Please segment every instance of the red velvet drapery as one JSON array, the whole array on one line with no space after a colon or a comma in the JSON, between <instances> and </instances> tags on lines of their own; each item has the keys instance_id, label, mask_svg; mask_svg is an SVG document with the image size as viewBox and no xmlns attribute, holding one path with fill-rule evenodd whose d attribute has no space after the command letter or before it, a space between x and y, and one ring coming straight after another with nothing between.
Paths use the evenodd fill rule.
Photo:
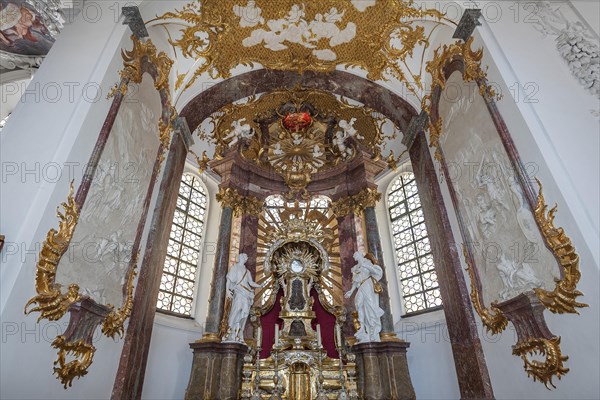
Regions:
<instances>
[{"instance_id":1,"label":"red velvet drapery","mask_svg":"<svg viewBox=\"0 0 600 400\"><path fill-rule=\"evenodd\" d=\"M317 292L312 288L311 295L314 300L313 309L316 315L316 319L312 321L312 326L316 331L316 324L320 324L321 328L321 332L322 344L327 353L330 358L337 358L338 354L335 345L335 316L326 311L319 301ZM275 323L279 324L281 330L284 321L278 317L281 310L280 300L282 296L282 290L280 290L277 295L275 303L272 309L266 314L261 317L262 333L262 348L260 356L261 359L268 358L274 343Z\"/></svg>"}]
</instances>

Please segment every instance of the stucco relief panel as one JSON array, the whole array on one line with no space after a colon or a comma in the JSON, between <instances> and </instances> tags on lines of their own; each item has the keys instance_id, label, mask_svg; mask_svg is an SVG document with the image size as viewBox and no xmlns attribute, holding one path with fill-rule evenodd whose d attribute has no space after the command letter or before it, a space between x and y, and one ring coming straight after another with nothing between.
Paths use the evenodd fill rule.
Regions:
<instances>
[{"instance_id":1,"label":"stucco relief panel","mask_svg":"<svg viewBox=\"0 0 600 400\"><path fill-rule=\"evenodd\" d=\"M147 75L139 87L139 92L126 98L121 105L102 155L87 198L80 215L80 219L69 248L57 271L57 281L65 286L75 281L80 285L81 293L88 296L100 304L122 305L123 299L123 288L131 258L139 220L142 214L144 201L151 179L153 166L159 146L157 122L161 114L161 103L151 80Z\"/></svg>"},{"instance_id":2,"label":"stucco relief panel","mask_svg":"<svg viewBox=\"0 0 600 400\"><path fill-rule=\"evenodd\" d=\"M553 255L546 247L522 188L484 101L475 83L463 83L460 73L454 73L450 78L439 104L439 115L444 120L443 133L440 143L449 172L449 178L454 186L457 197L459 213L469 237L465 239L471 249L480 280L484 304L488 305L495 301L504 301L512 298L523 292L538 288L551 290L555 287L554 279L560 277L558 265ZM461 89L456 96L456 88Z\"/></svg>"}]
</instances>

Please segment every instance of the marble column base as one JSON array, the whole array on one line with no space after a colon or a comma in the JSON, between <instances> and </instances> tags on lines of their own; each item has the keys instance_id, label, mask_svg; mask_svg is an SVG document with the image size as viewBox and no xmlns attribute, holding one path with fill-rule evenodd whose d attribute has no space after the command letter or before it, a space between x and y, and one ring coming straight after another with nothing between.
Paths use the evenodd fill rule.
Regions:
<instances>
[{"instance_id":1,"label":"marble column base","mask_svg":"<svg viewBox=\"0 0 600 400\"><path fill-rule=\"evenodd\" d=\"M236 343L229 343L202 342L198 343L191 343L190 346L194 351L191 375L185 396L185 400L229 400L238 399L242 381L242 370L245 356L248 350L247 345Z\"/></svg>"},{"instance_id":2,"label":"marble column base","mask_svg":"<svg viewBox=\"0 0 600 400\"><path fill-rule=\"evenodd\" d=\"M415 399L415 392L410 378L406 355L406 351L410 344L402 341L362 343L352 346L352 352L356 355L357 375L357 383L359 398L367 400L386 400Z\"/></svg>"}]
</instances>

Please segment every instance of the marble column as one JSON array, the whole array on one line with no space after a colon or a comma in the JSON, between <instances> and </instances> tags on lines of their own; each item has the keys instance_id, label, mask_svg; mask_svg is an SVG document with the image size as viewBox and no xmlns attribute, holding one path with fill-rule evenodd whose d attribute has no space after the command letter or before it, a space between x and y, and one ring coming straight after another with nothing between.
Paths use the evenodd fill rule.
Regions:
<instances>
[{"instance_id":1,"label":"marble column","mask_svg":"<svg viewBox=\"0 0 600 400\"><path fill-rule=\"evenodd\" d=\"M462 399L488 399L494 396L484 354L482 349L465 279L438 180L425 135L420 131L409 144L409 152L418 189L428 232L444 310L461 395Z\"/></svg>"},{"instance_id":2,"label":"marble column","mask_svg":"<svg viewBox=\"0 0 600 400\"><path fill-rule=\"evenodd\" d=\"M342 269L342 285L344 294L350 290L352 285L352 275L351 268L356 263L353 256L357 249L357 242L354 217L353 213L337 217L340 246L340 254ZM353 299L344 299L344 305L346 309L346 320L342 328L344 337L353 337L355 332L353 324L352 313L355 309L355 305Z\"/></svg>"},{"instance_id":3,"label":"marble column","mask_svg":"<svg viewBox=\"0 0 600 400\"><path fill-rule=\"evenodd\" d=\"M128 325L120 361L112 393L111 399L141 399L142 389L156 310L156 306L171 227L180 183L186 159L187 149L189 130L183 132L178 129L172 140L166 161L165 168L155 206L144 255L136 288L132 312Z\"/></svg>"},{"instance_id":4,"label":"marble column","mask_svg":"<svg viewBox=\"0 0 600 400\"><path fill-rule=\"evenodd\" d=\"M368 251L373 254L378 261L383 271L383 278L380 280L383 290L379 297L380 307L384 310L384 314L381 318L382 326L382 334L394 332L394 324L391 312L389 292L386 270L384 265L382 249L375 209L374 207L366 207L364 210L365 223L366 227L366 238Z\"/></svg>"},{"instance_id":5,"label":"marble column","mask_svg":"<svg viewBox=\"0 0 600 400\"><path fill-rule=\"evenodd\" d=\"M218 340L219 327L223 316L226 291L226 276L228 271L228 267L230 252L230 238L232 229L233 211L232 207L226 205L222 208L219 232L216 248L215 262L213 270L213 275L209 300L208 314L205 326L205 337Z\"/></svg>"}]
</instances>

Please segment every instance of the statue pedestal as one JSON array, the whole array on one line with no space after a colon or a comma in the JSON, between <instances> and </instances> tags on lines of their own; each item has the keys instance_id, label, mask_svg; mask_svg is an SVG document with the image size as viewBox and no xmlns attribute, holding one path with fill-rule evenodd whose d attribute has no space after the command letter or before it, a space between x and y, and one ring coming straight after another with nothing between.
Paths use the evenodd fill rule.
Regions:
<instances>
[{"instance_id":1,"label":"statue pedestal","mask_svg":"<svg viewBox=\"0 0 600 400\"><path fill-rule=\"evenodd\" d=\"M410 377L407 362L406 351L410 344L403 341L387 341L383 342L363 343L352 346L352 353L356 355L357 375L357 383L359 398L367 400L386 400L415 399L415 394Z\"/></svg>"},{"instance_id":2,"label":"statue pedestal","mask_svg":"<svg viewBox=\"0 0 600 400\"><path fill-rule=\"evenodd\" d=\"M203 400L208 399L229 400L238 399L242 381L242 370L245 356L249 350L245 344L235 343L205 342L196 342L189 345L194 351L191 375L185 397L186 400Z\"/></svg>"}]
</instances>

